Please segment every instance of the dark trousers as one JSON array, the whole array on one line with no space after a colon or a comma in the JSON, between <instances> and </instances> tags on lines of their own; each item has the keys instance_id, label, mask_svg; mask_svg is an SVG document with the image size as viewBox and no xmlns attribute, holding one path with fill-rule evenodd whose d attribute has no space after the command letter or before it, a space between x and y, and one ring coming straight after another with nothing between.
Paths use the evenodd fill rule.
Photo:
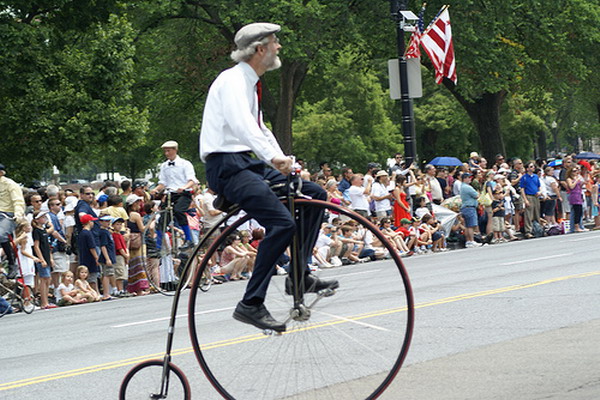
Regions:
<instances>
[{"instance_id":1,"label":"dark trousers","mask_svg":"<svg viewBox=\"0 0 600 400\"><path fill-rule=\"evenodd\" d=\"M304 224L297 226L288 209L271 190L268 181L272 184L286 182L287 178L279 172L266 166L264 162L253 158L247 153L217 153L210 156L206 163L206 173L208 184L211 189L231 202L237 204L250 216L266 229L266 234L259 248L252 276L248 283L243 301L248 304L258 304L264 301L270 280L275 271L275 264L291 242L297 228L300 234L302 265L306 265L306 261L312 252L322 220L323 212L319 210L309 210L303 219ZM327 194L319 185L303 180L302 192L315 199L326 200Z\"/></svg>"},{"instance_id":2,"label":"dark trousers","mask_svg":"<svg viewBox=\"0 0 600 400\"><path fill-rule=\"evenodd\" d=\"M173 207L173 216L175 220L179 226L187 226L188 222L186 212L188 210L192 200L191 194L187 192L181 193L171 193L171 203ZM170 215L167 213L165 213L163 222L160 226L167 226L170 222ZM162 205L163 210L167 205L166 198Z\"/></svg>"}]
</instances>

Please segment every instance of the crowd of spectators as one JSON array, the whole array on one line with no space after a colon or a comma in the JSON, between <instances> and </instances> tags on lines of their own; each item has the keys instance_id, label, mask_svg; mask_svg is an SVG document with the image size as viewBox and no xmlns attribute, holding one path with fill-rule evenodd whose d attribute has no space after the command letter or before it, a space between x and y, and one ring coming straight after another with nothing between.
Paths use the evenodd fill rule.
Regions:
<instances>
[{"instance_id":1,"label":"crowd of spectators","mask_svg":"<svg viewBox=\"0 0 600 400\"><path fill-rule=\"evenodd\" d=\"M384 165L369 163L361 173L346 167L335 171L329 163L323 162L315 173L305 170L303 160L298 160L303 178L315 181L325 189L330 202L350 209L372 221L389 240L396 252L403 257L446 251L450 248L472 247L557 234L586 231L585 225L593 222L593 229L600 229L600 217L598 211L600 164L593 160L578 160L572 154L549 162L542 160L524 162L517 158L506 160L499 153L491 163L473 152L465 163L453 166L405 164L402 154L398 153ZM156 261L156 237L147 233L153 231L151 215L161 203L151 197L147 181L107 183L95 190L87 184L74 191L51 185L36 191L24 189L24 209L16 224L13 235L17 255L8 254L6 246L2 246L7 275L13 274L18 264L24 284L35 288L41 308L108 300L119 297L142 296L153 292L149 281L157 267L151 264ZM331 213L323 223L310 262L313 270L386 258L390 254L380 242L351 218ZM249 221L228 239L224 247L210 262L214 283L249 278L264 231L255 221ZM196 186L187 218L195 241L218 221L223 213L214 207L215 192ZM277 274L285 275L289 258L284 253L275 266ZM8 181L3 172L0 176L0 185Z\"/></svg>"}]
</instances>

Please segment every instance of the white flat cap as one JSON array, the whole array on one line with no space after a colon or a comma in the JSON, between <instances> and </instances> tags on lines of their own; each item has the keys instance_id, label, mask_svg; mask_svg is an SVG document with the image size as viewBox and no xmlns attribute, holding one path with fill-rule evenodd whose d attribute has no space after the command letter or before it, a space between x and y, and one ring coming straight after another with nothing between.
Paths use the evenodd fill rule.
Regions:
<instances>
[{"instance_id":1,"label":"white flat cap","mask_svg":"<svg viewBox=\"0 0 600 400\"><path fill-rule=\"evenodd\" d=\"M281 30L281 26L276 24L268 23L252 23L242 27L236 34L234 40L236 45L238 49L244 49L249 45L254 42L262 39Z\"/></svg>"},{"instance_id":2,"label":"white flat cap","mask_svg":"<svg viewBox=\"0 0 600 400\"><path fill-rule=\"evenodd\" d=\"M171 141L173 140L169 141L168 141L162 144L161 148L173 148L178 149L178 143L175 141Z\"/></svg>"}]
</instances>

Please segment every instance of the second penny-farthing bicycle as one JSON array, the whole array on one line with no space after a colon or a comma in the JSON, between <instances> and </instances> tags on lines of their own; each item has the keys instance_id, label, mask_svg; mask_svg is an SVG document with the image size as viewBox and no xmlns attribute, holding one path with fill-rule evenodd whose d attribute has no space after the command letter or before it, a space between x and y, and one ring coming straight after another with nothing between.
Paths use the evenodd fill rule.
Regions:
<instances>
[{"instance_id":1,"label":"second penny-farthing bicycle","mask_svg":"<svg viewBox=\"0 0 600 400\"><path fill-rule=\"evenodd\" d=\"M230 207L222 221L204 236L194 254L204 253L198 266L189 261L185 268L194 268L188 311L189 331L195 355L207 378L220 396L226 399L278 399L282 398L371 399L378 398L395 378L408 352L414 321L414 304L408 275L397 252L377 228L364 217L328 202L304 198L300 191L301 180L293 173L283 189L286 193L281 196L297 223L297 230L290 248L289 276L297 277L286 284L287 276L273 276L265 303L276 320L286 321L287 329L283 334L262 331L232 319L232 312L245 291L245 282L228 283L206 293L200 291L201 277L229 236L250 219L247 215L240 218L236 215L241 210L236 206ZM367 247L373 247L372 257L380 259L370 263L349 265L320 271L320 277L338 279L339 289L308 293L303 277L306 265L299 265L303 220L305 213L314 209L355 221L357 231ZM173 301L166 353L163 359L149 360L137 365L125 376L120 389L120 399L191 399L190 387L183 372L170 361L177 306L182 291L180 282ZM211 244L205 242L220 226L226 226ZM212 398L218 394L202 393L202 398Z\"/></svg>"}]
</instances>

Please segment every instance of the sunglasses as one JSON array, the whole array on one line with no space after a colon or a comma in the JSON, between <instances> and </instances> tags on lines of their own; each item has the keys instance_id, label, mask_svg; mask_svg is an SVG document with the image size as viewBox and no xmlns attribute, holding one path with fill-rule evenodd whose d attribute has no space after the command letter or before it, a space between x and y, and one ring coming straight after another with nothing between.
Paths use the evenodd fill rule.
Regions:
<instances>
[{"instance_id":1,"label":"sunglasses","mask_svg":"<svg viewBox=\"0 0 600 400\"><path fill-rule=\"evenodd\" d=\"M92 192L87 192L82 194L86 195L94 195L94 193Z\"/></svg>"}]
</instances>

